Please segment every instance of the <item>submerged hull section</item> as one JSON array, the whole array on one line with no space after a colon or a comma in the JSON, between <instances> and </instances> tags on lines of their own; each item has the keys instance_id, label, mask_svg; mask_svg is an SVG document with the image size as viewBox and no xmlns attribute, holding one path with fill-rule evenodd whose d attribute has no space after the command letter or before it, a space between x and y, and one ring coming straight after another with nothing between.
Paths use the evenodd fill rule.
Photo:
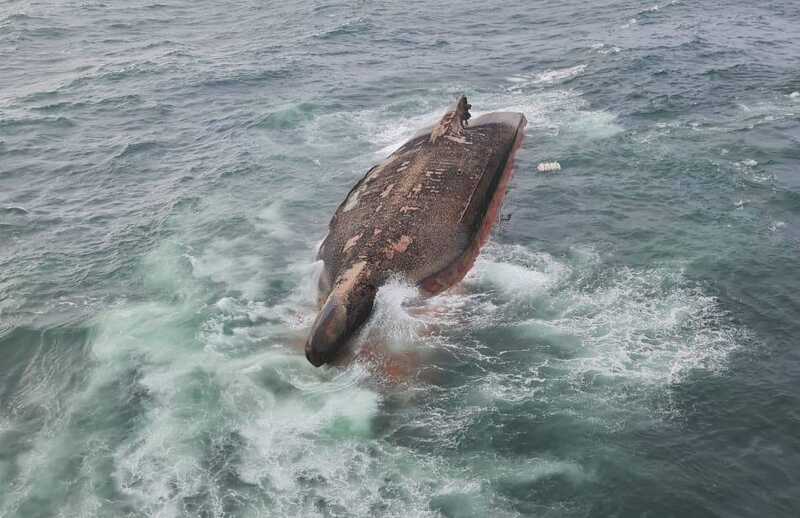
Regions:
<instances>
[{"instance_id":1,"label":"submerged hull section","mask_svg":"<svg viewBox=\"0 0 800 518\"><path fill-rule=\"evenodd\" d=\"M325 263L320 279L320 304L324 305L307 347L307 355L314 365L330 361L314 353L313 341L336 342L343 329L355 329L368 317L375 291L389 276L398 275L417 285L430 294L435 294L457 283L469 270L486 240L496 219L512 173L513 157L522 140L526 119L522 114L505 112L486 114L467 124L469 106L463 96L456 109L447 113L439 124L418 134L373 168L355 185L337 209L330 223L329 233L320 248L318 256Z\"/></svg>"}]
</instances>

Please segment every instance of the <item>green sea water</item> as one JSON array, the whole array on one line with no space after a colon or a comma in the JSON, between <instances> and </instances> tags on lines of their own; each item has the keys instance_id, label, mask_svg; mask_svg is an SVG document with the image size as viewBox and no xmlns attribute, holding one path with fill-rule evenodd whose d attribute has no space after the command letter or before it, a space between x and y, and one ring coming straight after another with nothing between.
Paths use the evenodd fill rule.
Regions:
<instances>
[{"instance_id":1,"label":"green sea water","mask_svg":"<svg viewBox=\"0 0 800 518\"><path fill-rule=\"evenodd\" d=\"M795 2L694 1L484 2L127 2L14 0L0 4L0 517L308 517L795 517L800 511L800 261L800 9ZM301 346L315 315L315 251L339 202L367 169L437 117L463 92L477 114L498 110L522 111L530 122L500 223L471 273L457 289L426 301L399 278L380 289L374 314L353 345L378 347L391 365L367 355L346 366L315 369L305 359ZM562 171L542 175L535 168L544 161L559 161Z\"/></svg>"}]
</instances>

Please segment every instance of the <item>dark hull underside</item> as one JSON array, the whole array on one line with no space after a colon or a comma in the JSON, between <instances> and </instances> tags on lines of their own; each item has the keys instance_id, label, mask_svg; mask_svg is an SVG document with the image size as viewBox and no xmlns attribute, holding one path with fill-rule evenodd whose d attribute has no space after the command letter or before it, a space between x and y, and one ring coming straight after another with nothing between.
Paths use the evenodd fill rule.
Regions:
<instances>
[{"instance_id":1,"label":"dark hull underside","mask_svg":"<svg viewBox=\"0 0 800 518\"><path fill-rule=\"evenodd\" d=\"M342 274L363 262L366 266L358 272L364 281L379 286L389 275L398 274L419 285L430 294L438 293L458 282L468 272L491 232L513 172L513 157L523 138L525 119L520 113L497 113L480 117L457 138L443 138L432 144L429 132L422 133L403 145L382 163L370 170L353 188L337 210L330 224L330 231L320 249L319 257L326 264L320 282L320 300L324 301Z\"/></svg>"},{"instance_id":2,"label":"dark hull underside","mask_svg":"<svg viewBox=\"0 0 800 518\"><path fill-rule=\"evenodd\" d=\"M516 136L512 151L509 155L501 174L495 177L483 214L483 221L478 230L473 236L469 245L458 258L446 267L421 281L420 286L428 295L435 295L460 282L472 267L479 254L480 250L487 242L496 223L512 177L514 172L514 155L524 139L524 133L520 130Z\"/></svg>"}]
</instances>

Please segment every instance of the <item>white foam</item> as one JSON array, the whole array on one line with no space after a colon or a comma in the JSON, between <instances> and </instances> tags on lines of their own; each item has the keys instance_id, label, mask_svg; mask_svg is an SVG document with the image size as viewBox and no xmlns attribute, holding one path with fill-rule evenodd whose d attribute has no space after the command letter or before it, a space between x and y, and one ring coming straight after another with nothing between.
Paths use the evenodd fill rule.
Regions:
<instances>
[{"instance_id":1,"label":"white foam","mask_svg":"<svg viewBox=\"0 0 800 518\"><path fill-rule=\"evenodd\" d=\"M113 483L125 505L149 516L182 516L198 501L208 515L223 516L232 498L253 516L318 516L323 508L332 513L369 516L378 505L402 516L437 516L430 504L433 497L466 491L475 507L494 504L493 481L530 482L558 475L579 484L594 478L581 464L559 459L531 459L452 465L452 457L398 446L375 426L387 399L373 373L358 361L345 368L313 368L283 337L296 330L290 316L307 313L313 288L302 284L320 264L310 262L294 264L286 273L295 287L284 299L272 304L237 292L211 302L202 288L207 279L191 269L180 247L165 246L147 261L142 273L154 294L151 300L118 303L98 317L90 346L94 366L72 399L55 401L51 422L31 441L32 449L18 458L21 484L2 512L54 484L47 476L81 455L81 475L63 508L65 514L105 513L109 502L88 495L111 465ZM729 352L739 344L740 331L726 324L717 302L687 281L677 268L644 269L607 267L592 249L575 249L558 258L523 246L490 244L462 287L422 302L415 288L395 278L380 290L365 335L377 334L402 351L410 348L450 346L481 370L463 389L430 388L422 382L407 385L425 396L387 417L429 432L438 447L457 447L465 432L501 401L511 404L551 400L550 407L591 419L619 398L636 398L638 392L681 382L692 369L722 370ZM123 439L101 425L75 432L70 423L101 413L109 396L122 397L131 413ZM516 332L513 351L491 338L448 341L448 335L504 326ZM21 398L45 404L53 395L52 379L32 370L30 389ZM509 371L494 367L512 352L520 358ZM428 404L436 396L446 398L447 406ZM558 349L544 357L542 342ZM233 476L240 482L234 495L228 480ZM237 327L229 324L250 319L252 325ZM601 282L583 282L597 272Z\"/></svg>"},{"instance_id":2,"label":"white foam","mask_svg":"<svg viewBox=\"0 0 800 518\"><path fill-rule=\"evenodd\" d=\"M270 329L263 336L222 332L221 322L245 317L274 318L286 311L298 311L298 302L286 301L276 306L229 295L215 302L204 332L197 336L183 324L202 307L202 298L175 305L155 303L127 304L104 315L93 349L100 364L86 397L99 397L109 381L131 366L142 372L137 383L146 389L148 402L128 440L113 447L114 483L130 505L151 516L180 516L189 500L200 499L212 515L222 515L226 488L218 473L206 465L208 445L237 438L233 445L241 453L228 460L243 483L254 487L253 492L241 496L256 516L316 516L319 512L316 502L325 501L325 507L367 516L375 504L388 505L407 516L434 516L427 505L433 488L470 484L458 478L448 479L438 470L436 457L415 459L415 454L375 439L373 425L383 397L364 382L369 373L358 362L345 369L310 367L301 353L269 345L243 356L240 352L282 330ZM407 311L417 296L416 289L396 279L379 291L371 329L400 342L414 339L422 321ZM395 496L385 493L387 476L401 489ZM298 266L293 275L305 276L310 266Z\"/></svg>"},{"instance_id":3,"label":"white foam","mask_svg":"<svg viewBox=\"0 0 800 518\"><path fill-rule=\"evenodd\" d=\"M611 45L605 43L599 42L591 45L591 49L595 50L599 53L604 55L617 53L621 51L621 48L617 46Z\"/></svg>"},{"instance_id":4,"label":"white foam","mask_svg":"<svg viewBox=\"0 0 800 518\"><path fill-rule=\"evenodd\" d=\"M519 245L501 247L494 245L488 248L477 260L473 274L467 279L468 283L488 284L508 295L528 297L534 297L541 294L556 285L569 271L569 267L558 261L548 254L533 252Z\"/></svg>"},{"instance_id":5,"label":"white foam","mask_svg":"<svg viewBox=\"0 0 800 518\"><path fill-rule=\"evenodd\" d=\"M560 261L546 255L537 255L521 247L491 245L476 266L476 273L467 283L472 290L498 289L507 299L491 313L491 326L513 330L512 343L489 345L497 352L481 358L489 363L502 362L508 353L519 359L517 369L487 372L473 390L476 401L497 400L512 404L528 401L551 401L563 411L569 411L570 405L578 405L578 412L586 413L584 405L597 406L599 425L612 428L618 425L603 414L607 412L619 413L619 404L631 412L633 406L643 410L642 401L655 391L683 382L688 374L699 370L713 375L725 371L729 354L751 338L748 331L729 324L717 300L686 280L680 268L637 269L624 267L605 268L598 254L591 250L577 249L570 252L568 261ZM523 301L535 301L535 316L524 321L515 315ZM465 324L476 329L481 327L474 315ZM565 390L565 386L574 392L574 399Z\"/></svg>"},{"instance_id":6,"label":"white foam","mask_svg":"<svg viewBox=\"0 0 800 518\"><path fill-rule=\"evenodd\" d=\"M721 313L714 298L705 295L697 289L686 285L681 272L662 269L650 270L638 270L624 268L617 271L609 284L598 289L565 292L563 301L564 307L560 317L550 322L553 326L581 338L586 355L573 359L572 373L576 380L589 371L605 376L631 378L647 384L678 383L684 374L696 368L716 371L724 367L727 356L737 346L736 331L719 322Z\"/></svg>"},{"instance_id":7,"label":"white foam","mask_svg":"<svg viewBox=\"0 0 800 518\"><path fill-rule=\"evenodd\" d=\"M586 70L587 65L581 64L575 66L552 70L532 75L514 76L508 79L512 84L505 93L479 94L469 96L473 118L494 111L522 112L528 120L528 130L540 129L564 138L587 139L598 139L607 138L623 131L613 113L588 109L588 102L577 91L554 89L541 90L541 86L555 84L562 80L578 76ZM383 108L331 114L320 117L308 128L312 135L341 134L343 125L349 131L372 144L375 150L375 158L363 163L359 162L358 167L366 167L377 159L383 158L398 148L421 129L435 124L443 114L449 98L438 97L420 102L421 108L410 109L401 114Z\"/></svg>"},{"instance_id":8,"label":"white foam","mask_svg":"<svg viewBox=\"0 0 800 518\"><path fill-rule=\"evenodd\" d=\"M779 101L774 98L767 97L763 99L754 99L745 104L740 102L736 105L742 110L733 116L720 121L717 126L710 126L705 129L709 131L724 131L729 132L739 130L750 130L763 125L772 125L776 122L790 121L796 118L796 105L790 101L783 100Z\"/></svg>"},{"instance_id":9,"label":"white foam","mask_svg":"<svg viewBox=\"0 0 800 518\"><path fill-rule=\"evenodd\" d=\"M105 472L110 461L114 485L126 504L149 516L182 516L191 501L199 501L210 515L223 516L227 487L221 470L232 469L242 480L259 486L245 498L250 509L258 509L257 516L315 515L314 496L366 516L370 505L388 499L380 493L391 464L408 462L408 455L380 452L381 444L374 441L372 425L381 403L381 396L361 383L367 372L357 364L347 369L313 369L300 353L268 345L252 351L270 335L227 334L218 328L218 319L238 319L258 311L271 315L272 308L266 304L228 295L206 309L203 293L187 269L173 281L185 293L180 301L122 303L99 316L90 351L96 365L67 411L36 439L35 447L17 459L23 471L17 480L47 483L44 468L60 474L60 463L69 461L62 452L85 451L81 463L90 473ZM145 398L130 402L130 411L138 411L123 441L106 441L104 428L85 430L82 438L63 433L74 411L82 417L86 407L113 396L134 398L137 392ZM108 502L81 496L92 489L81 481L70 493L81 499L79 508L66 501L62 507L68 514L103 508ZM406 499L404 492L392 506L413 515L426 513L424 497ZM215 448L241 449L241 457L224 459L227 467L213 467ZM180 264L180 250L161 249L158 264ZM412 472L401 479L402 490L412 493L424 474ZM249 343L252 352L242 356L240 347L208 347L208 341ZM397 309L395 300L404 298L388 289L378 306ZM154 286L165 274L163 270L145 267L143 273ZM207 313L205 331L197 334L197 319ZM133 373L137 373L128 388L114 385ZM356 492L351 484L354 473L364 480ZM28 497L22 492L2 512ZM36 389L32 383L24 396L29 403ZM48 393L36 397L44 402L54 387L49 382ZM176 253L175 261L169 261L166 250ZM378 457L367 451L377 445ZM320 488L308 480L322 480Z\"/></svg>"},{"instance_id":10,"label":"white foam","mask_svg":"<svg viewBox=\"0 0 800 518\"><path fill-rule=\"evenodd\" d=\"M782 221L775 221L770 224L769 230L772 232L777 232L777 231L786 227L786 223Z\"/></svg>"},{"instance_id":11,"label":"white foam","mask_svg":"<svg viewBox=\"0 0 800 518\"><path fill-rule=\"evenodd\" d=\"M545 272L527 269L523 266L498 262L491 262L483 259L478 265L479 279L495 286L506 293L515 294L522 294L529 296L545 290L552 281L552 277Z\"/></svg>"},{"instance_id":12,"label":"white foam","mask_svg":"<svg viewBox=\"0 0 800 518\"><path fill-rule=\"evenodd\" d=\"M507 80L520 86L547 83L553 83L573 78L583 73L587 69L587 64L580 64L574 66L549 70L533 74L528 74L509 77Z\"/></svg>"},{"instance_id":13,"label":"white foam","mask_svg":"<svg viewBox=\"0 0 800 518\"><path fill-rule=\"evenodd\" d=\"M317 136L318 140L327 141L329 134L341 135L343 126L354 134L376 146L375 153L380 159L395 150L422 128L434 125L442 116L447 103L440 106L439 103L421 102L423 109L409 109L400 114L389 110L390 107L368 109L348 112L341 112L320 116L308 129L311 135Z\"/></svg>"},{"instance_id":14,"label":"white foam","mask_svg":"<svg viewBox=\"0 0 800 518\"><path fill-rule=\"evenodd\" d=\"M381 342L390 350L396 352L412 348L425 326L425 321L409 312L409 305L417 302L419 297L418 289L398 277L390 280L379 289L373 308L373 313L360 335L360 341Z\"/></svg>"},{"instance_id":15,"label":"white foam","mask_svg":"<svg viewBox=\"0 0 800 518\"><path fill-rule=\"evenodd\" d=\"M484 396L491 401L496 400L512 403L527 401L540 397L544 390L543 386L547 379L538 376L534 373L513 373L509 374L489 373L482 381L478 388L480 395Z\"/></svg>"},{"instance_id":16,"label":"white foam","mask_svg":"<svg viewBox=\"0 0 800 518\"><path fill-rule=\"evenodd\" d=\"M317 260L312 263L296 263L290 267L290 271L301 279L296 290L292 295L292 300L302 304L315 304L319 295L319 283L320 277L324 268L324 262L321 260Z\"/></svg>"},{"instance_id":17,"label":"white foam","mask_svg":"<svg viewBox=\"0 0 800 518\"><path fill-rule=\"evenodd\" d=\"M598 51L601 54L607 55L608 54L614 54L618 53L622 50L620 47L616 46L610 46L612 47L605 48Z\"/></svg>"},{"instance_id":18,"label":"white foam","mask_svg":"<svg viewBox=\"0 0 800 518\"><path fill-rule=\"evenodd\" d=\"M206 277L216 282L223 283L231 289L243 292L248 299L255 299L262 293L265 284L264 271L266 266L264 257L254 254L250 240L246 237L231 239L219 239L211 243L199 257L191 257L194 275L200 278Z\"/></svg>"},{"instance_id":19,"label":"white foam","mask_svg":"<svg viewBox=\"0 0 800 518\"><path fill-rule=\"evenodd\" d=\"M266 206L257 213L255 224L256 228L265 233L269 238L283 240L290 238L295 234L288 223L286 218L283 213L283 201L275 201Z\"/></svg>"},{"instance_id":20,"label":"white foam","mask_svg":"<svg viewBox=\"0 0 800 518\"><path fill-rule=\"evenodd\" d=\"M550 70L541 73L536 77L536 81L542 83L550 83L573 78L583 73L588 66L584 64L580 64L575 66L558 69Z\"/></svg>"},{"instance_id":21,"label":"white foam","mask_svg":"<svg viewBox=\"0 0 800 518\"><path fill-rule=\"evenodd\" d=\"M566 130L561 132L567 137L571 133L591 139L603 139L611 137L623 131L623 128L617 124L617 118L614 114L604 111L582 111L580 112L569 112L562 122L562 127Z\"/></svg>"},{"instance_id":22,"label":"white foam","mask_svg":"<svg viewBox=\"0 0 800 518\"><path fill-rule=\"evenodd\" d=\"M587 109L588 104L577 91L569 90L558 90L539 92L526 92L523 87L508 93L487 98L477 98L472 100L473 104L488 111L510 111L524 113L528 121L528 132L534 130L541 131L567 139L601 139L610 137L622 131L622 127L618 125L616 116L612 113ZM484 112L475 111L473 115L477 116Z\"/></svg>"},{"instance_id":23,"label":"white foam","mask_svg":"<svg viewBox=\"0 0 800 518\"><path fill-rule=\"evenodd\" d=\"M331 369L316 370L299 354L288 356L280 349L235 360L193 345L193 336L174 334L187 314L197 311L190 306L170 311L167 306L135 305L110 313L105 319L93 348L104 369L117 370L132 361L143 372L138 383L147 389L150 404L131 438L114 450L114 479L119 491L139 509L151 516L180 516L186 499L206 494L207 503L217 501L222 495L217 475L203 464L205 436L223 441L233 433L241 437L244 449L237 472L243 481L257 485L275 504L268 513L273 516L306 514L312 511L303 495L317 492L302 481L304 476L324 478L326 487L318 489L331 504L336 502L359 509L359 493L347 488L347 475L353 469L365 469L376 461L365 455L357 444L371 438L373 421L380 403L380 395L358 383L365 373L357 365L342 372ZM231 298L221 300L217 305L229 314L240 309ZM102 392L103 382L94 384L95 398ZM196 399L195 395L210 390L209 398ZM275 392L275 387L286 386L289 393ZM212 508L213 515L222 515L222 507ZM259 383L266 375L271 381L266 386ZM146 322L146 331L136 332Z\"/></svg>"},{"instance_id":24,"label":"white foam","mask_svg":"<svg viewBox=\"0 0 800 518\"><path fill-rule=\"evenodd\" d=\"M774 181L774 175L763 168L758 168L759 164L756 160L750 159L746 159L735 163L734 162L734 167L751 181L759 183L768 183Z\"/></svg>"},{"instance_id":25,"label":"white foam","mask_svg":"<svg viewBox=\"0 0 800 518\"><path fill-rule=\"evenodd\" d=\"M530 483L557 475L565 477L576 484L592 480L594 476L583 468L580 464L573 462L554 459L536 459L519 461L510 465L506 464L497 468L500 478L520 483Z\"/></svg>"},{"instance_id":26,"label":"white foam","mask_svg":"<svg viewBox=\"0 0 800 518\"><path fill-rule=\"evenodd\" d=\"M375 124L376 123L367 124L367 127L372 130L369 137L370 141L379 146L375 154L381 157L387 156L397 149L415 134L422 129L436 124L443 114L444 109L438 109L429 111L419 115L407 117Z\"/></svg>"}]
</instances>

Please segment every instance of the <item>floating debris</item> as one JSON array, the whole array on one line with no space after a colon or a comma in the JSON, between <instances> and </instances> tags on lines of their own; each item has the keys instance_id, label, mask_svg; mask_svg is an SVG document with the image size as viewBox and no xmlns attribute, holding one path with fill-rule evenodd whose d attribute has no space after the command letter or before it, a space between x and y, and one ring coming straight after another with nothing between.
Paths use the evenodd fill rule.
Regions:
<instances>
[{"instance_id":1,"label":"floating debris","mask_svg":"<svg viewBox=\"0 0 800 518\"><path fill-rule=\"evenodd\" d=\"M782 221L775 221L770 225L769 230L772 232L776 232L781 229L785 227L786 227L786 223Z\"/></svg>"},{"instance_id":2,"label":"floating debris","mask_svg":"<svg viewBox=\"0 0 800 518\"><path fill-rule=\"evenodd\" d=\"M537 167L538 172L552 172L561 170L561 166L559 162L554 161L552 162L541 162Z\"/></svg>"}]
</instances>

